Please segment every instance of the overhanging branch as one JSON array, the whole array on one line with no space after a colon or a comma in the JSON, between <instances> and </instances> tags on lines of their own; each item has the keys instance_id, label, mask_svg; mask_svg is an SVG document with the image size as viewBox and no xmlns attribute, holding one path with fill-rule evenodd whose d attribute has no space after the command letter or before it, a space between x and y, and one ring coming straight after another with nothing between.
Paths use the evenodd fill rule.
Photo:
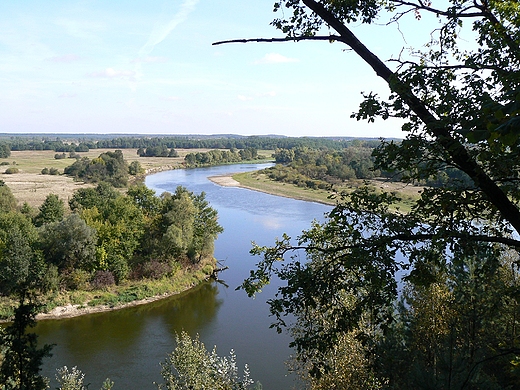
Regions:
<instances>
[{"instance_id":1,"label":"overhanging branch","mask_svg":"<svg viewBox=\"0 0 520 390\"><path fill-rule=\"evenodd\" d=\"M264 42L270 43L277 42L300 41L308 40L325 41L335 41L340 39L341 37L334 35L328 36L309 36L295 37L273 38L261 38L241 39L237 39L214 42L212 45L218 45L232 43L244 43L255 42L259 43Z\"/></svg>"}]
</instances>

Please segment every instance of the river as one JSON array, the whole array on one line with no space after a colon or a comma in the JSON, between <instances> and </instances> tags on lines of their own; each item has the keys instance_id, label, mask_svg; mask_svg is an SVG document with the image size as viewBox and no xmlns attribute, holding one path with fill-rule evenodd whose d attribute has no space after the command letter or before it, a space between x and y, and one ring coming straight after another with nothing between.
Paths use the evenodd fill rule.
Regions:
<instances>
[{"instance_id":1,"label":"river","mask_svg":"<svg viewBox=\"0 0 520 390\"><path fill-rule=\"evenodd\" d=\"M321 220L331 206L279 197L242 188L219 186L209 181L207 177L242 171L251 171L266 167L261 164L242 164L199 169L166 171L146 177L146 185L160 194L164 191L174 192L177 186L181 185L196 193L204 191L211 205L218 210L220 223L225 229L215 242L215 257L229 269L220 274L221 283L209 282L180 295L137 307L67 319L39 321L36 330L42 343L54 343L53 357L45 360L43 374L52 379L51 389L57 385L54 379L57 368L66 365L70 367L76 366L83 371L91 389L99 389L106 376L115 382L114 389L155 389L153 381L161 381L160 364L175 346L175 334L185 329L192 336L198 334L209 350L216 344L218 354L228 356L230 350L234 348L240 368L247 362L253 379L261 382L265 390L282 390L296 388L294 375L289 374L285 363L290 357L289 336L269 328L272 321L266 300L274 295L276 283L270 285L253 300L243 292L234 290L248 275L258 259L249 254L252 240L261 245L270 245L285 232L294 237L309 227L313 219Z\"/></svg>"}]
</instances>

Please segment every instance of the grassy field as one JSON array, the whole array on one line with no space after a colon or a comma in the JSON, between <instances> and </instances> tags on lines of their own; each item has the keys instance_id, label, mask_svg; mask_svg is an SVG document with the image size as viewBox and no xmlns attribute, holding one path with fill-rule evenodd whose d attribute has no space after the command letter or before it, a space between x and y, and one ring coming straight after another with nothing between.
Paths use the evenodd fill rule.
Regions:
<instances>
[{"instance_id":1,"label":"grassy field","mask_svg":"<svg viewBox=\"0 0 520 390\"><path fill-rule=\"evenodd\" d=\"M13 151L8 159L0 159L0 177L10 188L20 206L26 202L33 207L39 207L43 202L48 194L53 193L57 195L66 202L72 195L75 190L90 185L80 182L76 182L70 177L63 175L64 168L72 164L75 160L70 158L60 159L54 159L56 152L52 151ZM207 149L201 149L177 150L180 156L175 158L141 157L137 156L137 149L122 149L124 157L127 162L138 161L148 174L167 169L181 168L185 154L192 152L207 151ZM78 153L82 157L94 158L107 151L114 151L114 149L94 149L84 153ZM60 175L41 175L42 168L55 168L59 171ZM19 172L14 174L5 174L7 168L17 168Z\"/></svg>"}]
</instances>

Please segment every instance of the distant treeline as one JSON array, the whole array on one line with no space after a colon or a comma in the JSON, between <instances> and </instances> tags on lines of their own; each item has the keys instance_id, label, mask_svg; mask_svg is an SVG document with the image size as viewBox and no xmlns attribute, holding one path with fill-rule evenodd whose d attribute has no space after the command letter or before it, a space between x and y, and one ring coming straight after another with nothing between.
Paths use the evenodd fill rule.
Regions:
<instances>
[{"instance_id":1,"label":"distant treeline","mask_svg":"<svg viewBox=\"0 0 520 390\"><path fill-rule=\"evenodd\" d=\"M9 157L11 151L40 150L51 150L57 152L86 152L92 149L108 148L115 149L168 150L177 148L186 149L200 148L215 149L245 149L252 148L258 150L292 149L298 147L305 147L315 149L341 149L361 142L366 145L374 147L378 144L379 140L362 140L343 138L297 137L271 137L263 136L208 138L176 137L148 137L138 136L132 137L128 136L109 139L79 138L73 142L58 138L50 138L42 137L38 138L20 137L3 138L0 142L0 158Z\"/></svg>"},{"instance_id":2,"label":"distant treeline","mask_svg":"<svg viewBox=\"0 0 520 390\"><path fill-rule=\"evenodd\" d=\"M262 159L266 159L268 157L259 155L257 149L253 148L247 148L240 150L233 148L229 150L211 150L207 152L188 153L184 158L186 167L190 168L216 165L229 164Z\"/></svg>"}]
</instances>

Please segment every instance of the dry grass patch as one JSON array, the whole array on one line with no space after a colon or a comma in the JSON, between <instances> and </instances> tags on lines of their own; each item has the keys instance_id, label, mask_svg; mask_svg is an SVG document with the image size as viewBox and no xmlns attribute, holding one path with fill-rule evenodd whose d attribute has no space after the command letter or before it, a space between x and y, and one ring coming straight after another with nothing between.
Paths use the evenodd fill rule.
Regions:
<instances>
[{"instance_id":1,"label":"dry grass patch","mask_svg":"<svg viewBox=\"0 0 520 390\"><path fill-rule=\"evenodd\" d=\"M66 202L70 199L75 191L80 188L93 185L80 182L76 182L71 178L63 175L64 168L73 164L75 160L70 158L56 159L55 155L60 153L50 150L45 151L12 151L10 158L0 159L0 178L9 186L20 206L26 202L33 207L39 207L48 195L52 193L57 195ZM185 155L189 153L204 152L210 149L176 149L180 156L174 158L160 157L139 157L136 149L121 149L125 159L129 164L133 161L138 161L147 173L151 173L169 169L182 168ZM96 158L101 154L116 149L92 149L88 152L82 152L78 153L80 157ZM41 171L45 168L55 168L59 171L60 175L42 175ZM5 174L6 169L16 167L19 172L14 174Z\"/></svg>"}]
</instances>

